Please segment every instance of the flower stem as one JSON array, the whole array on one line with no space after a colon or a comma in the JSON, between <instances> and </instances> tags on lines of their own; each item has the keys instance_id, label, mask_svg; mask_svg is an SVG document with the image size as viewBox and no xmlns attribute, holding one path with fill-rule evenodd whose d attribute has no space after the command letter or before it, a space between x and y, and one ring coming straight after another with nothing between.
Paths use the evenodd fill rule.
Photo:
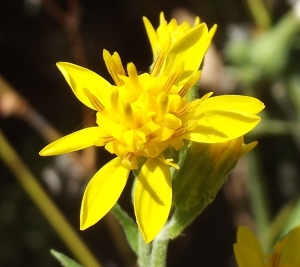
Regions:
<instances>
[{"instance_id":1,"label":"flower stem","mask_svg":"<svg viewBox=\"0 0 300 267\"><path fill-rule=\"evenodd\" d=\"M141 234L139 232L138 237L138 266L141 267L149 267L150 257L151 245L144 242L144 241Z\"/></svg>"},{"instance_id":2,"label":"flower stem","mask_svg":"<svg viewBox=\"0 0 300 267\"><path fill-rule=\"evenodd\" d=\"M268 248L268 244L266 244L265 239L265 234L269 230L270 226L270 209L268 205L266 192L263 181L262 176L259 171L260 169L258 165L257 158L253 152L248 154L249 163L248 172L251 173L251 179L249 179L249 188L251 205L256 227L258 234L262 239L262 245L264 249Z\"/></svg>"},{"instance_id":3,"label":"flower stem","mask_svg":"<svg viewBox=\"0 0 300 267\"><path fill-rule=\"evenodd\" d=\"M179 236L186 227L189 226L205 207L203 205L202 210L196 209L194 211L184 212L177 209L174 213L169 222L165 226L159 234L154 240L152 244L151 256L150 259L150 267L166 267L167 250L170 239L174 239Z\"/></svg>"},{"instance_id":4,"label":"flower stem","mask_svg":"<svg viewBox=\"0 0 300 267\"><path fill-rule=\"evenodd\" d=\"M150 267L165 267L166 265L166 261L168 244L170 240L170 238L164 234L166 228L164 228L160 234L155 238L152 244L152 248L150 262Z\"/></svg>"}]
</instances>

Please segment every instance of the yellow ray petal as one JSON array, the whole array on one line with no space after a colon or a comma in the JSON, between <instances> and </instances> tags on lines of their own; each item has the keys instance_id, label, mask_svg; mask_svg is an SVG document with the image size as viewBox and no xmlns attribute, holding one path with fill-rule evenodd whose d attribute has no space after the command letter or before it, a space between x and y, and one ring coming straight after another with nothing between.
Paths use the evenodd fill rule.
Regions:
<instances>
[{"instance_id":1,"label":"yellow ray petal","mask_svg":"<svg viewBox=\"0 0 300 267\"><path fill-rule=\"evenodd\" d=\"M185 83L192 74L199 69L205 53L209 44L207 43L211 40L208 39L208 30L206 24L203 23L196 26L192 29L170 48L166 61L168 64L166 71L169 74L174 72L180 63L184 62L184 72L181 77L177 83L181 84Z\"/></svg>"},{"instance_id":2,"label":"yellow ray petal","mask_svg":"<svg viewBox=\"0 0 300 267\"><path fill-rule=\"evenodd\" d=\"M153 53L154 57L155 56L158 43L158 38L157 34L150 21L145 17L143 17L143 20L147 33L151 46Z\"/></svg>"},{"instance_id":3,"label":"yellow ray petal","mask_svg":"<svg viewBox=\"0 0 300 267\"><path fill-rule=\"evenodd\" d=\"M200 104L198 108L199 112L205 114L198 121L196 127L191 131L181 137L197 142L212 143L222 142L230 140L245 134L251 130L259 123L260 119L256 114L264 108L264 104L256 98L246 96L228 95L220 96L207 98L200 102Z\"/></svg>"},{"instance_id":4,"label":"yellow ray petal","mask_svg":"<svg viewBox=\"0 0 300 267\"><path fill-rule=\"evenodd\" d=\"M60 62L56 65L62 73L68 83L76 96L81 102L92 109L96 109L95 108L87 96L84 92L84 89L86 89L97 98L105 107L109 100L111 84L94 72L88 69L70 63L64 62Z\"/></svg>"},{"instance_id":5,"label":"yellow ray petal","mask_svg":"<svg viewBox=\"0 0 300 267\"><path fill-rule=\"evenodd\" d=\"M236 138L245 134L254 128L260 121L260 117L248 113L225 111L220 111L216 110L205 113L205 115L198 120L197 124L194 129L182 135L182 138L197 142L210 143L215 143L227 141Z\"/></svg>"},{"instance_id":6,"label":"yellow ray petal","mask_svg":"<svg viewBox=\"0 0 300 267\"><path fill-rule=\"evenodd\" d=\"M281 242L283 242L283 246L280 262L280 266L287 266L296 267L300 266L300 255L299 251L300 245L300 225L292 230L285 236Z\"/></svg>"},{"instance_id":7,"label":"yellow ray petal","mask_svg":"<svg viewBox=\"0 0 300 267\"><path fill-rule=\"evenodd\" d=\"M85 190L82 202L80 216L80 229L83 230L93 225L97 222L114 206L123 190L127 181L129 173L129 170L123 167L122 163L122 158L118 157L109 162L100 169L94 176L90 181Z\"/></svg>"},{"instance_id":8,"label":"yellow ray petal","mask_svg":"<svg viewBox=\"0 0 300 267\"><path fill-rule=\"evenodd\" d=\"M260 242L253 232L248 228L243 226L241 226L238 228L237 237L237 243L240 244L247 246L249 249L259 256L260 260L263 261L264 253L261 246Z\"/></svg>"},{"instance_id":9,"label":"yellow ray petal","mask_svg":"<svg viewBox=\"0 0 300 267\"><path fill-rule=\"evenodd\" d=\"M247 112L252 114L256 114L262 110L263 110L265 106L264 105L261 101L253 97L236 95L225 95L221 96L211 97L202 102L201 107L201 111L205 112L211 110L221 110L236 111Z\"/></svg>"},{"instance_id":10,"label":"yellow ray petal","mask_svg":"<svg viewBox=\"0 0 300 267\"><path fill-rule=\"evenodd\" d=\"M239 267L263 267L265 266L263 261L261 258L245 245L243 244L234 244L234 251L236 259L237 262Z\"/></svg>"},{"instance_id":11,"label":"yellow ray petal","mask_svg":"<svg viewBox=\"0 0 300 267\"><path fill-rule=\"evenodd\" d=\"M215 33L217 29L217 25L215 23L212 28L209 30L208 35L208 45L207 49L208 49L213 37L214 37Z\"/></svg>"},{"instance_id":12,"label":"yellow ray petal","mask_svg":"<svg viewBox=\"0 0 300 267\"><path fill-rule=\"evenodd\" d=\"M101 131L99 127L98 126L96 127L91 127L80 130L65 136L51 143L41 150L39 153L42 156L47 156L63 154L63 153L67 153L75 151L94 145L94 143L100 136L101 138Z\"/></svg>"},{"instance_id":13,"label":"yellow ray petal","mask_svg":"<svg viewBox=\"0 0 300 267\"><path fill-rule=\"evenodd\" d=\"M261 245L259 241L252 231L246 227L241 226L238 228L237 237L237 244L234 244L234 250L236 259L239 267L254 267L252 266L260 267L264 267L264 254Z\"/></svg>"},{"instance_id":14,"label":"yellow ray petal","mask_svg":"<svg viewBox=\"0 0 300 267\"><path fill-rule=\"evenodd\" d=\"M185 34L183 35L181 39L176 42L171 47L170 52L171 54L171 52L175 54L184 52L192 48L193 46L198 45L199 41L206 42L207 40L208 35L208 31L207 27L205 23L201 23L193 28ZM180 62L184 62L186 61L182 61Z\"/></svg>"},{"instance_id":15,"label":"yellow ray petal","mask_svg":"<svg viewBox=\"0 0 300 267\"><path fill-rule=\"evenodd\" d=\"M168 218L171 206L172 195L171 176L169 166L156 159L148 158L143 166L137 179L134 197L134 206L137 222L146 243L151 242L160 231Z\"/></svg>"}]
</instances>

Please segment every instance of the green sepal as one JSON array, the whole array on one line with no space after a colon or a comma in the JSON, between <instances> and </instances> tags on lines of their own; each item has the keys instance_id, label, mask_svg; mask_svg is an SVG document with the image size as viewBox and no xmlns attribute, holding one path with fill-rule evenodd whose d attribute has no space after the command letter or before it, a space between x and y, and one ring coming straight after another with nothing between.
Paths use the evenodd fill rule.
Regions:
<instances>
[{"instance_id":1,"label":"green sepal","mask_svg":"<svg viewBox=\"0 0 300 267\"><path fill-rule=\"evenodd\" d=\"M137 225L134 221L121 207L117 202L111 210L111 211L119 221L123 227L125 232L126 237L131 248L135 253L137 256L138 254L138 229Z\"/></svg>"},{"instance_id":2,"label":"green sepal","mask_svg":"<svg viewBox=\"0 0 300 267\"><path fill-rule=\"evenodd\" d=\"M61 264L62 266L67 267L84 267L73 260L63 254L56 251L52 249L51 248L50 252Z\"/></svg>"},{"instance_id":3,"label":"green sepal","mask_svg":"<svg viewBox=\"0 0 300 267\"><path fill-rule=\"evenodd\" d=\"M173 203L175 207L174 213L171 219L175 223L170 223L173 225L169 231L170 237L174 238L197 217L214 199L218 191L226 180L229 173L236 165L242 154L243 137L226 142L215 144L208 144L191 142L185 152L181 154L180 169L174 173L173 190Z\"/></svg>"},{"instance_id":4,"label":"green sepal","mask_svg":"<svg viewBox=\"0 0 300 267\"><path fill-rule=\"evenodd\" d=\"M185 154L185 158L181 163L180 170L176 172L173 185L174 202L175 208L186 211L199 207L199 210L211 203L222 185L226 180L229 173L236 165L241 155L239 150L241 149L242 143L236 145L238 147L232 146L233 140L228 142L216 144L208 144L191 142Z\"/></svg>"},{"instance_id":5,"label":"green sepal","mask_svg":"<svg viewBox=\"0 0 300 267\"><path fill-rule=\"evenodd\" d=\"M190 88L187 93L185 97L189 103L190 102L191 102L198 98L199 98L199 88L198 84L193 85L195 86L190 87Z\"/></svg>"}]
</instances>

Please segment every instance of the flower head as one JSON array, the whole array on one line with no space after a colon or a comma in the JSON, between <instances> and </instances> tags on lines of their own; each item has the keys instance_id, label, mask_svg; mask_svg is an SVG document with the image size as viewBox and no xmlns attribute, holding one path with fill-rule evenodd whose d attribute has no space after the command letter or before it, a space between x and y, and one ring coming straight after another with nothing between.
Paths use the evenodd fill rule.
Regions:
<instances>
[{"instance_id":1,"label":"flower head","mask_svg":"<svg viewBox=\"0 0 300 267\"><path fill-rule=\"evenodd\" d=\"M293 229L285 236L279 241L275 245L273 253L269 254L264 254L260 242L250 229L243 227L239 227L237 235L237 242L234 246L234 250L237 262L239 267L254 267L252 266L261 267L296 267L300 266L300 256L299 252L300 242L300 226Z\"/></svg>"},{"instance_id":2,"label":"flower head","mask_svg":"<svg viewBox=\"0 0 300 267\"><path fill-rule=\"evenodd\" d=\"M92 71L70 63L58 63L57 65L76 96L83 104L97 111L97 126L84 129L66 136L48 145L39 154L45 156L71 152L91 146L102 146L117 157L109 162L96 173L87 186L84 195L81 210L81 229L85 229L96 223L111 209L118 199L127 181L130 170L141 168L135 185L134 202L134 208L138 225L146 242L150 242L159 232L168 218L172 200L172 185L170 167L179 168L173 159L165 158L164 152L169 146L179 150L183 145L185 139L197 142L214 143L227 141L243 135L255 127L260 120L256 114L264 108L263 104L255 98L243 96L223 96L211 97L211 92L199 99L189 103L184 97L190 87L196 83L200 75L197 67L190 68L190 76L186 75L185 64L172 65L171 71L162 71L163 64L157 65L157 72L138 74L134 63L128 63L126 73L118 53L111 54L105 49L103 55L108 70L116 84L113 85ZM138 158L145 158L144 164L139 166ZM167 58L163 57L164 63Z\"/></svg>"}]
</instances>

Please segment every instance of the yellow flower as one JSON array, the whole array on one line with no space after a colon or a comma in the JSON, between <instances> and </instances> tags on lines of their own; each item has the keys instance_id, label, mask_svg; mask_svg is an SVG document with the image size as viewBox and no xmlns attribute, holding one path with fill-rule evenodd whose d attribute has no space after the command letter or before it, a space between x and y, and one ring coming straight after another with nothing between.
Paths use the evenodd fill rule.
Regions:
<instances>
[{"instance_id":1,"label":"yellow flower","mask_svg":"<svg viewBox=\"0 0 300 267\"><path fill-rule=\"evenodd\" d=\"M89 70L70 63L58 63L57 65L76 96L83 104L97 111L97 126L80 130L64 137L48 145L39 154L43 156L54 155L71 152L91 146L102 146L117 157L109 162L96 173L87 186L83 198L81 209L81 230L86 229L101 219L113 206L117 201L127 181L130 170L141 168L135 187L134 198L134 208L138 226L146 242L151 242L159 232L167 220L171 208L172 196L172 185L170 167L178 168L177 164L171 159L165 159L163 151L170 146L178 150L183 146L183 138L197 142L214 143L227 141L243 135L255 127L260 120L256 114L265 107L260 101L252 97L231 95L212 97L210 93L192 102L188 102L184 97L190 87L195 84L200 76L200 72L196 71L181 85L177 84L183 72L183 65L179 65L174 72L168 74L161 72L159 76L143 73L139 75L133 63L127 64L127 75L117 52L111 55L104 49L104 59L107 67L116 85L112 85L100 76ZM139 166L138 158L144 158L145 162Z\"/></svg>"},{"instance_id":2,"label":"yellow flower","mask_svg":"<svg viewBox=\"0 0 300 267\"><path fill-rule=\"evenodd\" d=\"M161 71L165 72L166 74L170 74L174 72L178 66L184 62L184 71L178 82L180 84L185 82L191 74L198 70L201 64L205 54L211 42L212 38L215 33L217 26L215 25L208 31L207 25L204 23L200 23L199 17L196 18L193 27L189 22L185 21L179 25L175 19L172 19L169 23L165 20L163 12L160 15L160 24L156 31L150 22L145 16L143 19L152 49L154 58L154 63L151 70L154 76L158 76Z\"/></svg>"},{"instance_id":3,"label":"yellow flower","mask_svg":"<svg viewBox=\"0 0 300 267\"><path fill-rule=\"evenodd\" d=\"M256 236L255 236L251 230L245 227L239 227L237 235L237 242L234 246L234 250L237 262L239 267L300 267L300 255L299 251L300 245L300 226L293 229L285 236L279 241L275 245L274 250L272 254L264 254L260 243Z\"/></svg>"},{"instance_id":4,"label":"yellow flower","mask_svg":"<svg viewBox=\"0 0 300 267\"><path fill-rule=\"evenodd\" d=\"M157 234L167 220L171 206L172 195L171 178L169 166L178 167L171 159L164 159L163 151L170 145L177 150L183 146L183 139L199 142L210 143L223 142L243 135L257 125L260 119L256 114L264 107L260 101L252 97L230 95L224 96L210 97L212 93L207 94L203 97L190 103L184 99L185 87L179 88L174 84L181 72L174 73L170 76L153 77L145 72L139 76L133 63L129 63L127 67L128 76L115 75L121 72L125 74L119 57L116 52L112 57L104 50L104 57L110 73L118 86L114 86L92 71L69 63L57 63L59 68L75 94L79 100L89 107L97 111L97 126L84 129L66 136L52 143L43 149L39 154L44 156L61 154L85 148L92 145L103 146L110 152L118 156L98 171L89 183L84 194L81 213L81 230L94 224L104 216L117 201L126 183L130 170L138 168L137 156L146 158L137 180L134 198L134 205L137 222L146 242L150 242Z\"/></svg>"}]
</instances>

